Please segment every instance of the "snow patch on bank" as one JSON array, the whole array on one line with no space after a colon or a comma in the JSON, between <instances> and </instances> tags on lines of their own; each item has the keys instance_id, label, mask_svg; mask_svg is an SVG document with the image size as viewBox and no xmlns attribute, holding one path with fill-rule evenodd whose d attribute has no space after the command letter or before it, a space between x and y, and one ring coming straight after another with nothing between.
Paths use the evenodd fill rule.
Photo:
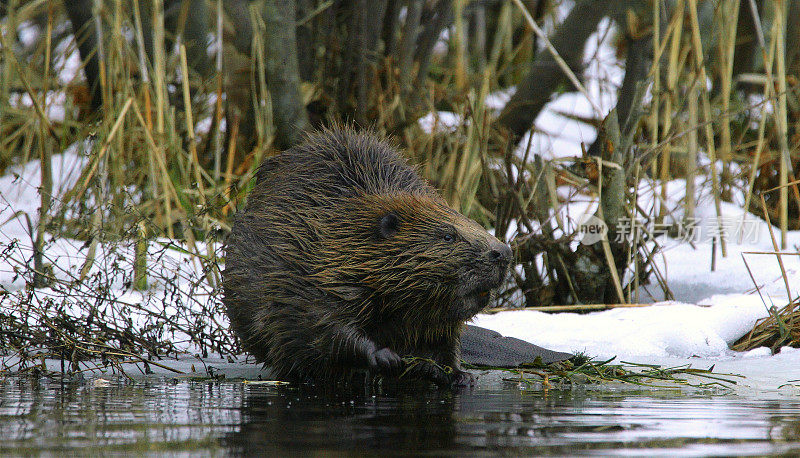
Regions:
<instances>
[{"instance_id":1,"label":"snow patch on bank","mask_svg":"<svg viewBox=\"0 0 800 458\"><path fill-rule=\"evenodd\" d=\"M491 329L508 336L519 338L549 349L570 352L581 352L600 358L639 356L664 357L732 357L735 353L728 347L750 330L758 319L768 316L768 312L757 296L739 294L715 296L707 300L708 307L676 302L663 302L651 306L632 308L621 308L584 314L564 313L557 314L526 310L501 312L493 315L482 314L473 319L473 324Z\"/></svg>"}]
</instances>

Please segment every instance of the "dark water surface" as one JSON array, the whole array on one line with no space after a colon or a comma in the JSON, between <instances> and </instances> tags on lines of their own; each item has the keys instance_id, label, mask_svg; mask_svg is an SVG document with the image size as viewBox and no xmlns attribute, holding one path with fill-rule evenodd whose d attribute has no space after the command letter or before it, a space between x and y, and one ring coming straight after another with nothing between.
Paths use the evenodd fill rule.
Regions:
<instances>
[{"instance_id":1,"label":"dark water surface","mask_svg":"<svg viewBox=\"0 0 800 458\"><path fill-rule=\"evenodd\" d=\"M750 398L732 394L704 394L676 390L629 390L618 389L557 391L522 390L517 384L503 381L456 394L428 389L403 389L393 394L367 395L363 393L331 396L284 387L183 379L155 378L137 380L109 379L109 386L94 379L76 380L7 376L0 379L0 454L124 453L229 454L375 454L483 455L489 453L514 454L678 456L683 455L753 455L778 454L800 457L800 397Z\"/></svg>"}]
</instances>

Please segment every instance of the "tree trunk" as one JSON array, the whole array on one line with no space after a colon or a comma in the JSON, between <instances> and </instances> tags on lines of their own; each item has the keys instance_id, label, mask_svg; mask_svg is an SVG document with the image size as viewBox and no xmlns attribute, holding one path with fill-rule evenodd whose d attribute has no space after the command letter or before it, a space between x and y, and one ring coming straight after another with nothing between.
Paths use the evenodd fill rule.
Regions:
<instances>
[{"instance_id":1,"label":"tree trunk","mask_svg":"<svg viewBox=\"0 0 800 458\"><path fill-rule=\"evenodd\" d=\"M625 73L622 84L618 91L618 98L616 106L619 121L624 126L627 121L634 99L634 94L636 90L636 84L646 78L650 68L652 57L652 35L648 35L636 39L626 35L626 45L627 49L625 67ZM600 155L602 148L600 143L602 136L598 135L597 139L593 142L588 151L588 155L595 156Z\"/></svg>"},{"instance_id":2,"label":"tree trunk","mask_svg":"<svg viewBox=\"0 0 800 458\"><path fill-rule=\"evenodd\" d=\"M499 115L498 123L511 131L516 138L521 138L524 133L530 129L539 113L560 85L568 80L547 49L541 49L534 59L530 71L523 81L518 84L516 91ZM564 21L560 24L550 40L557 52L576 74L580 74L584 45L591 34L595 31L600 20L614 11L618 2L613 0L580 0L574 6Z\"/></svg>"},{"instance_id":3,"label":"tree trunk","mask_svg":"<svg viewBox=\"0 0 800 458\"><path fill-rule=\"evenodd\" d=\"M81 58L86 61L84 70L90 95L91 111L99 110L102 105L102 99L100 83L100 76L99 57L96 52L98 35L94 25L93 14L93 0L74 0L64 2L66 11L72 26Z\"/></svg>"},{"instance_id":4,"label":"tree trunk","mask_svg":"<svg viewBox=\"0 0 800 458\"><path fill-rule=\"evenodd\" d=\"M264 49L264 58L268 83L273 105L273 115L276 128L276 145L281 148L291 147L299 140L302 132L308 128L309 122L300 91L300 82L295 29L295 0L265 0L262 6L262 16L265 24Z\"/></svg>"}]
</instances>

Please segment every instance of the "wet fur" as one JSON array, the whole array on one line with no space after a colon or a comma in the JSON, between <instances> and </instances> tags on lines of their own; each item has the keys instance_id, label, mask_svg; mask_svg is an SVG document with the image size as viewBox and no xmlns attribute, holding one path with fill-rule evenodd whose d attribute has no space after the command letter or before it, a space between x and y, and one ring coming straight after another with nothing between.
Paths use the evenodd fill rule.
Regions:
<instances>
[{"instance_id":1,"label":"wet fur","mask_svg":"<svg viewBox=\"0 0 800 458\"><path fill-rule=\"evenodd\" d=\"M508 249L473 221L456 212L407 164L394 148L375 136L340 128L312 135L305 143L264 161L245 208L236 217L226 247L226 269L224 273L224 301L234 330L246 350L271 367L278 378L293 380L342 378L359 368L368 368L377 350L388 348L397 355L430 358L459 372L459 338L464 322L486 305L487 294L475 295L497 287L505 274L508 258L500 262L487 257L487 251ZM443 376L432 367L423 367L418 375L440 381Z\"/></svg>"}]
</instances>

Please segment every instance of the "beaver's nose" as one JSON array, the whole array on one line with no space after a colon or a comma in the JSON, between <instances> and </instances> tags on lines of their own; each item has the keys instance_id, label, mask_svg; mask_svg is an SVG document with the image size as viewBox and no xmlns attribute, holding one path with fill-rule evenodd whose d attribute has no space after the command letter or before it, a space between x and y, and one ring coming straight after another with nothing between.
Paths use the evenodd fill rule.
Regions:
<instances>
[{"instance_id":1,"label":"beaver's nose","mask_svg":"<svg viewBox=\"0 0 800 458\"><path fill-rule=\"evenodd\" d=\"M489 260L499 263L503 264L507 264L511 261L513 254L510 246L504 243L498 241L493 243L489 250L488 255Z\"/></svg>"}]
</instances>

